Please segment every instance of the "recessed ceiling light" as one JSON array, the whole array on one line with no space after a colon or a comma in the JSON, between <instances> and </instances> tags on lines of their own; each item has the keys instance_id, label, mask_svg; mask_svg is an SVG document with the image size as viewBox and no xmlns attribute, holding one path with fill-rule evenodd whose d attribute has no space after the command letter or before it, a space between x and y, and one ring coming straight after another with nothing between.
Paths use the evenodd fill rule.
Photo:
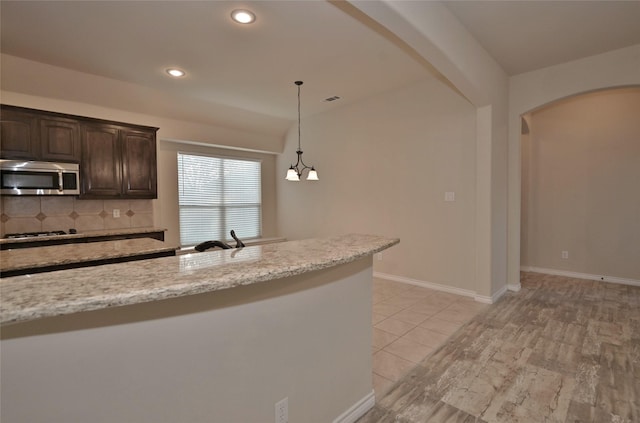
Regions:
<instances>
[{"instance_id":1,"label":"recessed ceiling light","mask_svg":"<svg viewBox=\"0 0 640 423\"><path fill-rule=\"evenodd\" d=\"M238 23L244 24L248 24L252 23L257 19L254 13L248 10L244 9L237 9L232 11L231 16L234 21Z\"/></svg>"},{"instance_id":2,"label":"recessed ceiling light","mask_svg":"<svg viewBox=\"0 0 640 423\"><path fill-rule=\"evenodd\" d=\"M175 68L170 68L165 71L171 76L174 77L181 77L185 75L185 72L179 69Z\"/></svg>"}]
</instances>

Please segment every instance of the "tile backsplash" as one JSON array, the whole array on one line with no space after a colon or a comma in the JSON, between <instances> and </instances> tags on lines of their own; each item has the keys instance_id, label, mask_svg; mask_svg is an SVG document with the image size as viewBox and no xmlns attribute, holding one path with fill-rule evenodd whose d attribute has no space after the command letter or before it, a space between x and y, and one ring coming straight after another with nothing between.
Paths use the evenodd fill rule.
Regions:
<instances>
[{"instance_id":1,"label":"tile backsplash","mask_svg":"<svg viewBox=\"0 0 640 423\"><path fill-rule=\"evenodd\" d=\"M93 230L137 228L148 228L154 226L152 200L79 200L74 197L43 197L21 196L1 196L0 220L1 224L0 235L15 233L61 230L67 231L72 228L76 229L80 233ZM119 217L114 217L114 209L119 213Z\"/></svg>"}]
</instances>

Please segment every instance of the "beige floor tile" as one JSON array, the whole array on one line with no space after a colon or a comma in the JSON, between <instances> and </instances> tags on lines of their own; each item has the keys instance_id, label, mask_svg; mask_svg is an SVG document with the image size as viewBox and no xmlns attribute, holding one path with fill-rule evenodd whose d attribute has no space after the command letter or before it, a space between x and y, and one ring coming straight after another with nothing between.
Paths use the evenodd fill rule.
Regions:
<instances>
[{"instance_id":1,"label":"beige floor tile","mask_svg":"<svg viewBox=\"0 0 640 423\"><path fill-rule=\"evenodd\" d=\"M430 347L434 348L438 346L448 338L448 335L443 334L438 332L420 327L416 327L403 336L404 338Z\"/></svg>"},{"instance_id":2,"label":"beige floor tile","mask_svg":"<svg viewBox=\"0 0 640 423\"><path fill-rule=\"evenodd\" d=\"M468 296L459 296L457 300L454 302L459 303L475 303L482 304L478 302L472 297Z\"/></svg>"},{"instance_id":3,"label":"beige floor tile","mask_svg":"<svg viewBox=\"0 0 640 423\"><path fill-rule=\"evenodd\" d=\"M391 385L427 356L461 325L449 320L436 319L432 317L448 308L454 311L462 310L465 315L475 308L474 301L463 301L467 298L439 291L397 282L373 278L373 299L372 328L373 381L376 398L380 398L393 386ZM425 327L415 327L424 323Z\"/></svg>"},{"instance_id":4,"label":"beige floor tile","mask_svg":"<svg viewBox=\"0 0 640 423\"><path fill-rule=\"evenodd\" d=\"M436 298L441 301L445 301L452 302L456 301L463 297L463 296L451 293L440 291L436 291L434 290L433 294L429 297Z\"/></svg>"},{"instance_id":5,"label":"beige floor tile","mask_svg":"<svg viewBox=\"0 0 640 423\"><path fill-rule=\"evenodd\" d=\"M398 336L402 336L410 330L414 328L417 325L410 323L406 322L392 318L388 318L376 324L374 327L393 334Z\"/></svg>"},{"instance_id":6,"label":"beige floor tile","mask_svg":"<svg viewBox=\"0 0 640 423\"><path fill-rule=\"evenodd\" d=\"M437 296L428 296L421 299L418 304L428 305L431 306L438 307L442 309L447 307L456 302L455 301L445 297Z\"/></svg>"},{"instance_id":7,"label":"beige floor tile","mask_svg":"<svg viewBox=\"0 0 640 423\"><path fill-rule=\"evenodd\" d=\"M453 322L440 319L434 317L430 317L419 324L420 327L427 329L447 335L451 335L460 328L464 324L457 322Z\"/></svg>"},{"instance_id":8,"label":"beige floor tile","mask_svg":"<svg viewBox=\"0 0 640 423\"><path fill-rule=\"evenodd\" d=\"M373 372L394 382L398 380L408 372L411 368L415 367L416 364L408 360L406 360L388 352L382 350L373 355Z\"/></svg>"},{"instance_id":9,"label":"beige floor tile","mask_svg":"<svg viewBox=\"0 0 640 423\"><path fill-rule=\"evenodd\" d=\"M407 284L402 283L398 283L389 289L393 294L397 296L409 291L410 290L412 286Z\"/></svg>"},{"instance_id":10,"label":"beige floor tile","mask_svg":"<svg viewBox=\"0 0 640 423\"><path fill-rule=\"evenodd\" d=\"M406 284L398 282L390 281L378 280L374 280L373 286L376 291L384 295L396 295L407 290L411 288L411 285Z\"/></svg>"},{"instance_id":11,"label":"beige floor tile","mask_svg":"<svg viewBox=\"0 0 640 423\"><path fill-rule=\"evenodd\" d=\"M376 304L391 298L390 296L381 294L374 291L372 297L372 304Z\"/></svg>"},{"instance_id":12,"label":"beige floor tile","mask_svg":"<svg viewBox=\"0 0 640 423\"><path fill-rule=\"evenodd\" d=\"M420 302L416 304L411 306L407 310L424 314L428 316L432 316L440 312L446 308L446 305L440 305L442 306L431 304L427 304Z\"/></svg>"},{"instance_id":13,"label":"beige floor tile","mask_svg":"<svg viewBox=\"0 0 640 423\"><path fill-rule=\"evenodd\" d=\"M379 349L383 348L387 345L396 340L398 336L382 330L381 329L373 328L372 339L372 343L373 347Z\"/></svg>"},{"instance_id":14,"label":"beige floor tile","mask_svg":"<svg viewBox=\"0 0 640 423\"><path fill-rule=\"evenodd\" d=\"M405 308L397 305L387 304L383 302L382 303L374 304L373 307L373 313L375 313L389 317Z\"/></svg>"},{"instance_id":15,"label":"beige floor tile","mask_svg":"<svg viewBox=\"0 0 640 423\"><path fill-rule=\"evenodd\" d=\"M434 290L426 288L415 286L413 286L413 287L406 291L402 294L400 295L411 295L416 298L424 298L432 295L434 291Z\"/></svg>"},{"instance_id":16,"label":"beige floor tile","mask_svg":"<svg viewBox=\"0 0 640 423\"><path fill-rule=\"evenodd\" d=\"M374 312L373 314L372 312L372 325L374 325L378 323L387 318L387 316L380 314Z\"/></svg>"},{"instance_id":17,"label":"beige floor tile","mask_svg":"<svg viewBox=\"0 0 640 423\"><path fill-rule=\"evenodd\" d=\"M429 346L424 345L403 337L402 337L386 346L383 350L415 363L418 363L434 350L434 348Z\"/></svg>"},{"instance_id":18,"label":"beige floor tile","mask_svg":"<svg viewBox=\"0 0 640 423\"><path fill-rule=\"evenodd\" d=\"M376 400L378 400L387 393L394 383L394 381L381 376L373 372L373 387Z\"/></svg>"},{"instance_id":19,"label":"beige floor tile","mask_svg":"<svg viewBox=\"0 0 640 423\"><path fill-rule=\"evenodd\" d=\"M420 313L406 309L399 312L393 315L393 318L399 320L417 325L429 318L429 314Z\"/></svg>"},{"instance_id":20,"label":"beige floor tile","mask_svg":"<svg viewBox=\"0 0 640 423\"><path fill-rule=\"evenodd\" d=\"M403 309L407 308L419 302L421 299L413 298L403 298L398 296L394 296L386 299L381 303L389 305L398 306Z\"/></svg>"}]
</instances>

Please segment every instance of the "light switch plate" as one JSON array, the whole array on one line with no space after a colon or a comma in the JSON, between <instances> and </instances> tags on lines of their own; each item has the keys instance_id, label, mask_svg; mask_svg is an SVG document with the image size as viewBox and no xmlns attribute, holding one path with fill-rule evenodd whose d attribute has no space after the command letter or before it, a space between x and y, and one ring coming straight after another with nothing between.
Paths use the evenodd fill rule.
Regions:
<instances>
[{"instance_id":1,"label":"light switch plate","mask_svg":"<svg viewBox=\"0 0 640 423\"><path fill-rule=\"evenodd\" d=\"M445 192L445 201L450 202L455 201L455 192Z\"/></svg>"}]
</instances>

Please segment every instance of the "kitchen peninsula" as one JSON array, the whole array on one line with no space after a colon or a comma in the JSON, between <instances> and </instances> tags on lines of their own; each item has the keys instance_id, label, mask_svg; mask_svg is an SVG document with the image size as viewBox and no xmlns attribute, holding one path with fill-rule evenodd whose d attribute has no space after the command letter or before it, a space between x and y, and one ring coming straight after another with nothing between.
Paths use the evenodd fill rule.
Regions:
<instances>
[{"instance_id":1,"label":"kitchen peninsula","mask_svg":"<svg viewBox=\"0 0 640 423\"><path fill-rule=\"evenodd\" d=\"M105 421L168 422L233 421L252 422L273 420L274 404L287 397L290 421L352 421L373 405L371 374L371 297L372 255L397 244L400 240L370 235L347 235L331 238L294 241L230 250L216 250L193 254L6 278L0 282L2 393L3 421Z\"/></svg>"}]
</instances>

